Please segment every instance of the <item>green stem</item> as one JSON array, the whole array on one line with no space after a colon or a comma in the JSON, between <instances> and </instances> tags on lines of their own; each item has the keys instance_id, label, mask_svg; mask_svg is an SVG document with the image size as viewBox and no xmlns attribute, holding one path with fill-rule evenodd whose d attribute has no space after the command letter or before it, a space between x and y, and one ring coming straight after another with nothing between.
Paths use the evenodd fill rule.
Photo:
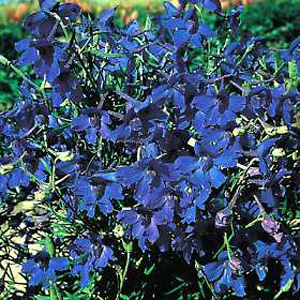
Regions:
<instances>
[{"instance_id":1,"label":"green stem","mask_svg":"<svg viewBox=\"0 0 300 300\"><path fill-rule=\"evenodd\" d=\"M28 82L32 85L37 89L39 89L39 87L35 85L35 83L29 79L27 77L23 72L12 64L12 62L2 55L0 53L0 65L2 65L6 67L9 67L18 77L22 78Z\"/></svg>"},{"instance_id":2,"label":"green stem","mask_svg":"<svg viewBox=\"0 0 300 300\"><path fill-rule=\"evenodd\" d=\"M53 167L52 166L51 181L51 191L53 192L55 189L55 179L56 165L58 158L57 156L54 160Z\"/></svg>"},{"instance_id":3,"label":"green stem","mask_svg":"<svg viewBox=\"0 0 300 300\"><path fill-rule=\"evenodd\" d=\"M124 270L121 276L120 281L119 291L115 299L115 300L119 300L123 287L123 286L125 282L125 280L129 267L131 253L131 249L127 249L126 252L127 256L126 254L126 262Z\"/></svg>"},{"instance_id":4,"label":"green stem","mask_svg":"<svg viewBox=\"0 0 300 300\"><path fill-rule=\"evenodd\" d=\"M54 286L51 286L50 289L50 299L53 300L58 300L57 293L56 295L56 290Z\"/></svg>"},{"instance_id":5,"label":"green stem","mask_svg":"<svg viewBox=\"0 0 300 300\"><path fill-rule=\"evenodd\" d=\"M260 213L257 218L249 223L249 225L248 223L245 227L247 230L249 228L258 222L262 221L263 219Z\"/></svg>"},{"instance_id":6,"label":"green stem","mask_svg":"<svg viewBox=\"0 0 300 300\"><path fill-rule=\"evenodd\" d=\"M230 247L230 241L228 237L227 238L227 234L225 231L224 236L224 243L226 246L226 248L229 260L232 256L232 251Z\"/></svg>"}]
</instances>

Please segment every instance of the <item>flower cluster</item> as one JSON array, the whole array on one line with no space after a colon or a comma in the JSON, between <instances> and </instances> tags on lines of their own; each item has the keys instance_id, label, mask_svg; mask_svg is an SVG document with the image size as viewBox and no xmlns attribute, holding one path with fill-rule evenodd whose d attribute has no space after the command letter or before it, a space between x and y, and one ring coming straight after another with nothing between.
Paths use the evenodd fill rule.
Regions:
<instances>
[{"instance_id":1,"label":"flower cluster","mask_svg":"<svg viewBox=\"0 0 300 300\"><path fill-rule=\"evenodd\" d=\"M82 287L88 285L91 273L97 273L116 261L119 241L113 234L113 228L120 222L125 228L125 239L136 240L142 252L149 251L156 245L162 252L175 251L189 263L201 256L208 280L214 283L215 293L223 293L230 289L243 298L247 292L245 271L256 272L262 281L267 275L267 262L270 257L279 259L284 269L279 272L281 290L290 281L293 292L299 291L299 272L296 254L299 249L299 233L283 222L283 214L287 209L295 211L300 188L299 165L299 110L300 94L298 90L297 75L300 71L299 38L293 42L290 49L280 52L275 52L267 48L261 38L237 36L240 10L223 14L219 1L180 1L180 8L166 2L164 13L156 16L143 30L135 20L121 29L114 21L116 8L107 10L94 20L90 19L74 4L40 0L41 10L26 18L24 25L30 36L16 44L16 50L22 52L17 65L34 67L35 79L25 76L20 89L21 96L12 109L0 115L1 162L0 169L0 198L3 206L16 204L20 196L36 200L36 215L42 208L47 216L72 225L64 232L53 236L60 241L58 247L62 251L68 251L71 276L80 278ZM29 259L23 267L23 273L31 275L29 284L47 287L56 280L55 272L68 270L67 257L51 257L43 251L42 256ZM222 30L209 28L198 16L202 7L222 17ZM45 229L54 226L41 221ZM34 216L27 216L33 223L38 221Z\"/></svg>"}]
</instances>

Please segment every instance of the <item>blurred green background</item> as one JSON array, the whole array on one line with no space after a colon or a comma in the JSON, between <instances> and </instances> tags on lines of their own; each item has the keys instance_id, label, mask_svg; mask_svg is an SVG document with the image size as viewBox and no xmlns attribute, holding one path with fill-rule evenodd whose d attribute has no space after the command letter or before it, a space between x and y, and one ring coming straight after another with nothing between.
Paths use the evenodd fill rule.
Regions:
<instances>
[{"instance_id":1,"label":"blurred green background","mask_svg":"<svg viewBox=\"0 0 300 300\"><path fill-rule=\"evenodd\" d=\"M268 0L257 2L253 2L250 0L223 0L222 5L226 9L231 6L241 4L245 4L245 8L241 16L241 30L245 33L251 33L257 36L261 36L265 38L270 46L278 48L286 48L294 38L300 35L300 0ZM14 43L26 36L21 25L24 18L33 11L38 10L38 0L0 0L0 53L13 62L17 59L18 54L14 49ZM133 19L137 18L141 25L145 23L146 19L163 10L163 0L67 0L64 2L74 2L80 5L84 11L88 11L95 15L99 14L104 9L119 4L118 13L121 23L125 24L129 22ZM18 89L19 79L12 73L0 65L0 111L11 106L18 97ZM207 22L214 26L216 22L216 18L211 15L207 15ZM177 0L171 0L175 5Z\"/></svg>"}]
</instances>

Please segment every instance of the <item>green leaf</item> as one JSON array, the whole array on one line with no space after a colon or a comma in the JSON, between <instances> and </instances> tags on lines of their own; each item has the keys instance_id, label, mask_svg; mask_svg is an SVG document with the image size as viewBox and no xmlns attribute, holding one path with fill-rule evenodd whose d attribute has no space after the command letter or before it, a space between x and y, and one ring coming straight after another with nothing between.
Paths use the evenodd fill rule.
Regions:
<instances>
[{"instance_id":1,"label":"green leaf","mask_svg":"<svg viewBox=\"0 0 300 300\"><path fill-rule=\"evenodd\" d=\"M93 49L95 48L88 50L92 55L98 56L104 58L120 58L122 57L122 53L105 53L97 49Z\"/></svg>"},{"instance_id":2,"label":"green leaf","mask_svg":"<svg viewBox=\"0 0 300 300\"><path fill-rule=\"evenodd\" d=\"M280 290L276 295L275 294L274 300L278 299L281 295L282 293L287 292L289 291L294 281L294 277L292 277Z\"/></svg>"},{"instance_id":3,"label":"green leaf","mask_svg":"<svg viewBox=\"0 0 300 300\"><path fill-rule=\"evenodd\" d=\"M48 235L45 240L45 245L46 251L51 255L49 256L54 257L55 255L55 250L54 245L51 238Z\"/></svg>"},{"instance_id":4,"label":"green leaf","mask_svg":"<svg viewBox=\"0 0 300 300\"><path fill-rule=\"evenodd\" d=\"M147 270L146 268L144 271L145 276L146 275L150 275L153 271L155 267L155 263Z\"/></svg>"},{"instance_id":5,"label":"green leaf","mask_svg":"<svg viewBox=\"0 0 300 300\"><path fill-rule=\"evenodd\" d=\"M133 246L133 242L126 243L123 239L122 244L123 242L123 247L126 252L132 252Z\"/></svg>"},{"instance_id":6,"label":"green leaf","mask_svg":"<svg viewBox=\"0 0 300 300\"><path fill-rule=\"evenodd\" d=\"M181 284L170 291L165 293L164 295L169 295L179 290L187 285L188 284L184 282L184 283Z\"/></svg>"}]
</instances>

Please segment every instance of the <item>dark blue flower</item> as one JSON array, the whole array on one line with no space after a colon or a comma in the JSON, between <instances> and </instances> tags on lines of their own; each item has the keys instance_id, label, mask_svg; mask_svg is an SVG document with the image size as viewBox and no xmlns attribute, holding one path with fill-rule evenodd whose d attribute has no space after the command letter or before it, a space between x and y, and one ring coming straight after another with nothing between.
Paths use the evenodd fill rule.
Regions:
<instances>
[{"instance_id":1,"label":"dark blue flower","mask_svg":"<svg viewBox=\"0 0 300 300\"><path fill-rule=\"evenodd\" d=\"M19 168L15 168L10 174L10 178L8 181L8 185L10 189L14 189L20 186L27 187L29 186L30 182L30 178L28 174L26 174L26 172Z\"/></svg>"},{"instance_id":2,"label":"dark blue flower","mask_svg":"<svg viewBox=\"0 0 300 300\"><path fill-rule=\"evenodd\" d=\"M138 240L138 244L142 251L146 251L148 248L148 244L145 243L148 241L152 244L156 242L160 239L161 246L165 249L169 245L166 245L166 241L163 242L164 237L159 234L167 228L171 228L174 224L173 225L174 211L174 197L166 195L165 196L161 196L161 200L159 202L160 207L156 206L154 212L153 207L134 210L133 209L127 210L122 210L117 216L118 221L122 222L128 225L128 231L130 235Z\"/></svg>"},{"instance_id":3,"label":"dark blue flower","mask_svg":"<svg viewBox=\"0 0 300 300\"><path fill-rule=\"evenodd\" d=\"M16 43L15 47L17 51L23 52L21 56L18 61L19 65L22 66L29 65L33 64L35 69L36 75L43 78L45 74L47 79L51 84L60 73L61 71L60 59L61 60L63 56L63 52L65 48L65 45L58 43L54 43L50 41L46 40L24 39L17 43Z\"/></svg>"},{"instance_id":4,"label":"dark blue flower","mask_svg":"<svg viewBox=\"0 0 300 300\"><path fill-rule=\"evenodd\" d=\"M193 101L193 106L197 108L201 115L198 114L195 125L197 127L199 122L204 122L208 125L216 125L225 126L228 122L233 121L236 119L238 113L242 111L245 106L246 102L245 98L240 96L235 95L231 95L221 94L217 95L213 94L200 95L195 97Z\"/></svg>"},{"instance_id":5,"label":"dark blue flower","mask_svg":"<svg viewBox=\"0 0 300 300\"><path fill-rule=\"evenodd\" d=\"M55 5L57 3L56 0L39 0L39 2L40 6L43 11L50 11Z\"/></svg>"},{"instance_id":6,"label":"dark blue flower","mask_svg":"<svg viewBox=\"0 0 300 300\"><path fill-rule=\"evenodd\" d=\"M56 282L56 271L63 271L68 269L68 257L52 257L44 250L43 250L30 259L23 265L22 270L23 273L30 275L29 285L36 286L42 284L44 288L48 289L52 283Z\"/></svg>"},{"instance_id":7,"label":"dark blue flower","mask_svg":"<svg viewBox=\"0 0 300 300\"><path fill-rule=\"evenodd\" d=\"M271 162L270 159L271 156L270 151L271 149L280 138L269 138L271 139L267 139L260 143L257 147L257 151L259 158L259 167L261 172L266 175L269 171L269 166Z\"/></svg>"},{"instance_id":8,"label":"dark blue flower","mask_svg":"<svg viewBox=\"0 0 300 300\"><path fill-rule=\"evenodd\" d=\"M232 288L238 297L242 297L246 296L245 287L245 281L243 273L244 270L242 262L238 257L228 257L227 251L222 251L218 256L218 261L209 263L205 265L205 273L207 277L210 281L214 282L214 287L217 293L223 293L227 289Z\"/></svg>"},{"instance_id":9,"label":"dark blue flower","mask_svg":"<svg viewBox=\"0 0 300 300\"><path fill-rule=\"evenodd\" d=\"M83 116L76 117L76 118L72 120L71 127L72 130L79 132L85 130L91 126L89 119L87 116L81 115Z\"/></svg>"},{"instance_id":10,"label":"dark blue flower","mask_svg":"<svg viewBox=\"0 0 300 300\"><path fill-rule=\"evenodd\" d=\"M72 205L72 207L76 209L78 208L79 211L86 211L88 215L88 216L93 217L95 213L96 198L96 194L94 189L86 178L79 178L77 179L76 179L71 187L76 198L76 204Z\"/></svg>"},{"instance_id":11,"label":"dark blue flower","mask_svg":"<svg viewBox=\"0 0 300 300\"><path fill-rule=\"evenodd\" d=\"M101 239L97 238L77 238L71 248L70 254L73 259L74 265L71 272L71 276L75 276L79 275L81 279L80 280L81 287L85 287L89 284L90 276L90 272L98 271L104 268L108 265L109 261L115 260L113 254L113 250L108 246L104 245Z\"/></svg>"},{"instance_id":12,"label":"dark blue flower","mask_svg":"<svg viewBox=\"0 0 300 300\"><path fill-rule=\"evenodd\" d=\"M274 243L268 244L259 240L255 242L255 244L257 251L257 263L255 269L261 281L265 279L267 271L267 264L271 257L272 258L278 260L282 266L281 276L280 281L280 288L283 288L295 275L295 271L292 267L291 257L296 256L295 247L291 241L284 239L281 244Z\"/></svg>"},{"instance_id":13,"label":"dark blue flower","mask_svg":"<svg viewBox=\"0 0 300 300\"><path fill-rule=\"evenodd\" d=\"M8 191L8 177L3 175L0 175L0 205L6 196Z\"/></svg>"}]
</instances>

